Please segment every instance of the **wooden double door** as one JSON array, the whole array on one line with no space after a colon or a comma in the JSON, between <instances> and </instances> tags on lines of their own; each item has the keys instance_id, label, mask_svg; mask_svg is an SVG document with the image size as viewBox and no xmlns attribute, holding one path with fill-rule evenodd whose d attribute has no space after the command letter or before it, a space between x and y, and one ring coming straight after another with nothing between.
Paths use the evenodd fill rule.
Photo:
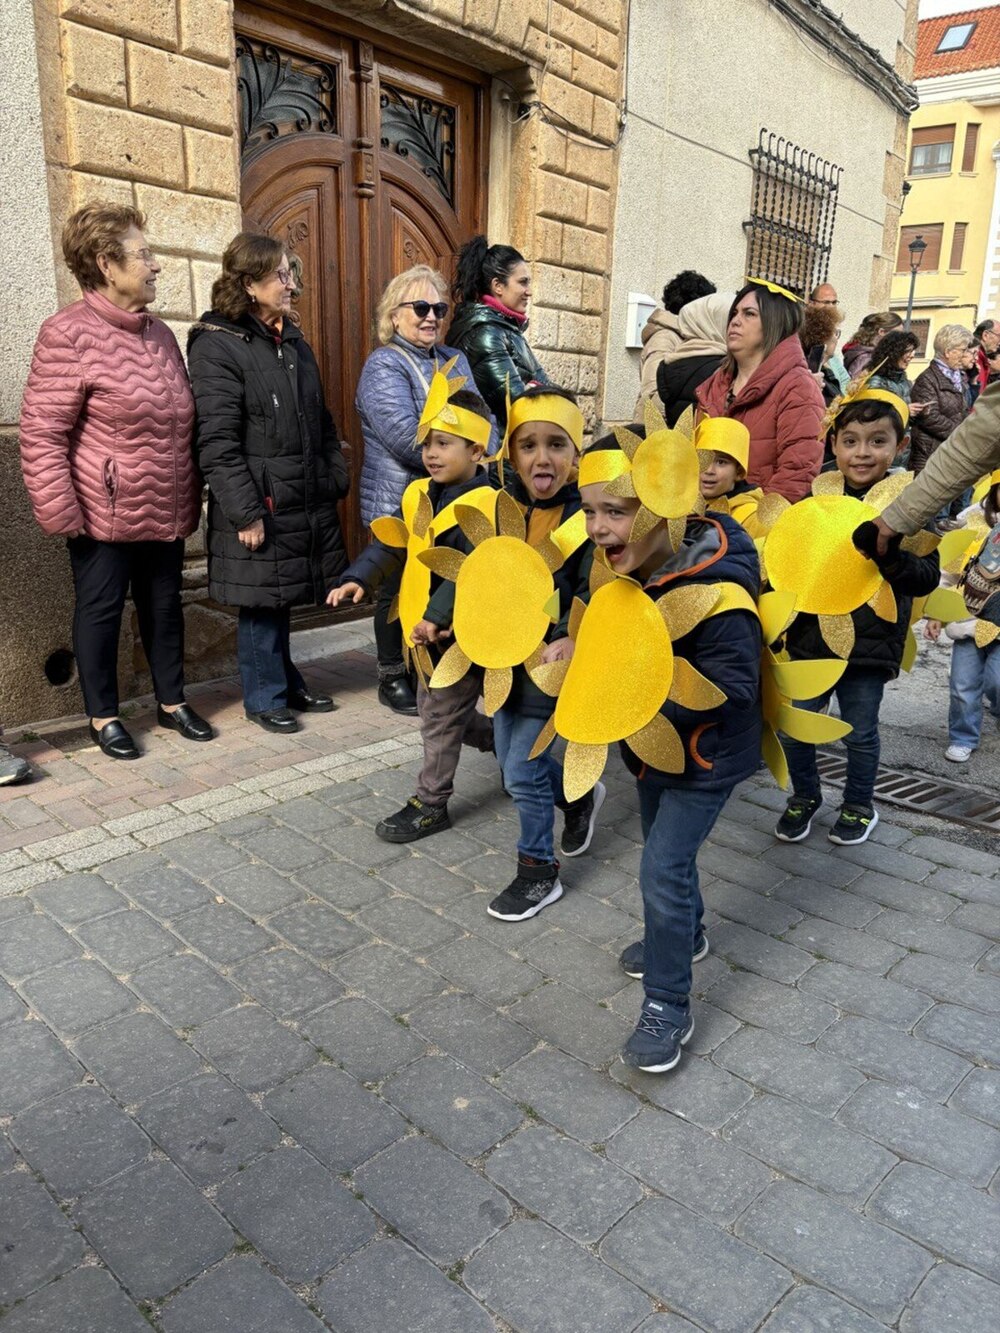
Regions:
<instances>
[{"instance_id":1,"label":"wooden double door","mask_svg":"<svg viewBox=\"0 0 1000 1333\"><path fill-rule=\"evenodd\" d=\"M354 405L356 385L366 357L375 345L375 314L380 294L391 277L419 262L440 269L450 280L460 244L485 226L489 91L485 77L369 30L303 4L274 0L274 5L236 8L244 224L284 239L289 255L301 261L302 291L296 301L301 324L319 362L327 400L345 443L355 481L360 473L363 443ZM341 512L349 550L354 554L366 540L355 485Z\"/></svg>"}]
</instances>

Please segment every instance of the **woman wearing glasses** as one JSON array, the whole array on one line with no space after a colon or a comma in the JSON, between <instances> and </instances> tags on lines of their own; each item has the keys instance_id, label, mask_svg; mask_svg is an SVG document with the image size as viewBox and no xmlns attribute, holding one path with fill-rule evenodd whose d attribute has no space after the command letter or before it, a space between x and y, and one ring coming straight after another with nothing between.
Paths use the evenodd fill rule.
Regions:
<instances>
[{"instance_id":1,"label":"woman wearing glasses","mask_svg":"<svg viewBox=\"0 0 1000 1333\"><path fill-rule=\"evenodd\" d=\"M289 313L295 282L283 244L268 236L240 232L225 251L222 272L212 288L212 309L190 328L187 356L196 405L196 456L210 490L208 518L209 592L219 602L239 608L238 653L246 717L270 732L288 733L298 731L297 712L331 712L333 699L310 690L290 658L290 612L294 605L322 603L346 564L337 506L349 489L348 472L331 415L326 406L315 356Z\"/></svg>"},{"instance_id":2,"label":"woman wearing glasses","mask_svg":"<svg viewBox=\"0 0 1000 1333\"><path fill-rule=\"evenodd\" d=\"M410 482L425 475L415 441L417 426L434 370L457 356L452 376L465 376L474 388L471 368L464 355L440 342L449 309L447 284L440 272L420 264L399 274L387 284L377 309L378 346L366 359L357 387L356 402L365 444L360 484L360 509L365 524L399 509L403 493ZM410 715L417 714L416 698L405 671L400 623L388 621L390 605L398 590L399 578L383 583L376 602L374 622L378 663L379 701L394 711ZM494 437L488 452L493 452L497 442Z\"/></svg>"},{"instance_id":3,"label":"woman wearing glasses","mask_svg":"<svg viewBox=\"0 0 1000 1333\"><path fill-rule=\"evenodd\" d=\"M184 701L182 586L183 540L197 528L200 484L190 449L194 407L180 351L168 327L146 311L155 296L159 267L144 238L145 217L136 208L109 203L92 203L72 214L62 236L64 258L84 296L44 322L37 340L20 420L21 465L35 515L44 533L66 537L74 582L73 648L92 738L110 758L136 760L140 751L119 716L118 653L121 619L127 594L131 593L157 699L159 723L191 741L210 741L213 729Z\"/></svg>"}]
</instances>

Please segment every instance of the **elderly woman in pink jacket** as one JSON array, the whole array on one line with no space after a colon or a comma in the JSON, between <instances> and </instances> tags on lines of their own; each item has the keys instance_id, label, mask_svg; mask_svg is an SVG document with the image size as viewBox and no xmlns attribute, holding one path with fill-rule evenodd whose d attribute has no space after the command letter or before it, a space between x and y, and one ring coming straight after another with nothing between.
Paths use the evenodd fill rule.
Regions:
<instances>
[{"instance_id":1,"label":"elderly woman in pink jacket","mask_svg":"<svg viewBox=\"0 0 1000 1333\"><path fill-rule=\"evenodd\" d=\"M75 588L73 646L93 741L112 759L137 759L140 751L120 718L117 664L121 617L130 590L157 698L159 723L192 741L210 741L213 729L184 701L182 585L183 540L195 530L199 516L200 482L192 455L193 399L176 339L164 323L147 313L160 269L143 236L145 217L134 207L94 202L73 213L63 231L63 257L82 288L83 298L44 321L36 343L20 421L21 467L36 519L45 533L66 537Z\"/></svg>"}]
</instances>

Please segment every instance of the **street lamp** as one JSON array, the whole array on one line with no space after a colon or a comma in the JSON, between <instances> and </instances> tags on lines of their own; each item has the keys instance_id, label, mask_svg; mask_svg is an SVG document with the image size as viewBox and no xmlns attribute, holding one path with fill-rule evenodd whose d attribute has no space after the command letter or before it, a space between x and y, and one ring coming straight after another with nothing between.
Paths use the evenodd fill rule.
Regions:
<instances>
[{"instance_id":1,"label":"street lamp","mask_svg":"<svg viewBox=\"0 0 1000 1333\"><path fill-rule=\"evenodd\" d=\"M924 252L927 248L927 244L919 234L907 245L910 258L910 269L911 275L907 309L904 327L905 332L910 330L915 290L916 276L921 264Z\"/></svg>"}]
</instances>

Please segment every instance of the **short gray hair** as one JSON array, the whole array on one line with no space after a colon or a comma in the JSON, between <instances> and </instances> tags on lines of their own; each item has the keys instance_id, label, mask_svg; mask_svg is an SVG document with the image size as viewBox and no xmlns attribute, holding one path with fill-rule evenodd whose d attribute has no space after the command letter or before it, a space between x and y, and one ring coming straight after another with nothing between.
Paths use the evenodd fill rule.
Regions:
<instances>
[{"instance_id":1,"label":"short gray hair","mask_svg":"<svg viewBox=\"0 0 1000 1333\"><path fill-rule=\"evenodd\" d=\"M940 356L959 347L966 348L973 342L973 336L971 330L961 325L952 323L943 325L936 333L933 344L935 354Z\"/></svg>"},{"instance_id":2,"label":"short gray hair","mask_svg":"<svg viewBox=\"0 0 1000 1333\"><path fill-rule=\"evenodd\" d=\"M408 292L414 288L428 283L436 289L442 301L449 301L449 291L446 281L440 272L426 265L416 265L391 279L384 290L378 305L376 317L376 329L379 342L384 345L389 343L395 334L390 315L406 297Z\"/></svg>"}]
</instances>

